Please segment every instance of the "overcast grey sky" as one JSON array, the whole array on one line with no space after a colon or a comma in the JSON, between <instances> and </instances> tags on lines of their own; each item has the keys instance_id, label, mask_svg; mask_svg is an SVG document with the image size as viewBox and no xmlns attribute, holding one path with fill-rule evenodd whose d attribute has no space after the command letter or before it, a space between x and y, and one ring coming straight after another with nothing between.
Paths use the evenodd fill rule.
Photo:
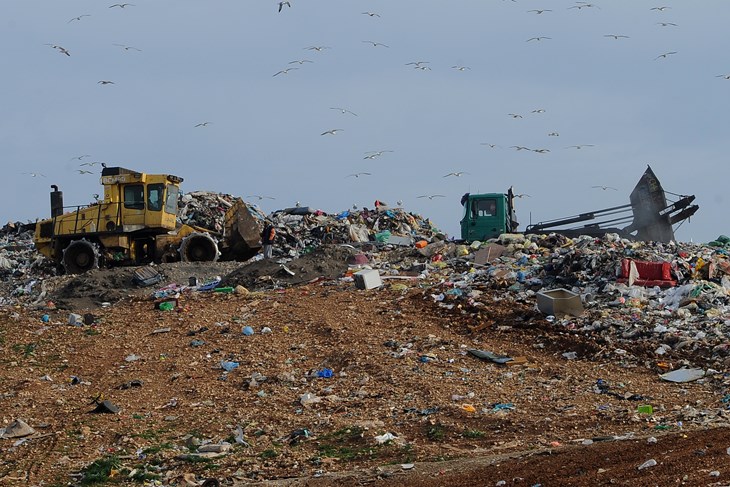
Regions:
<instances>
[{"instance_id":1,"label":"overcast grey sky","mask_svg":"<svg viewBox=\"0 0 730 487\"><path fill-rule=\"evenodd\" d=\"M465 192L505 192L510 185L529 196L516 201L522 230L526 224L622 204L649 163L668 192L697 195L698 213L677 231L678 240L708 241L730 230L727 192L729 169L726 161L730 80L730 44L727 33L730 5L727 0L680 1L600 0L590 4L556 0L292 0L279 11L277 0L131 0L132 5L111 8L113 0L3 0L0 4L0 43L3 47L0 152L6 170L0 200L2 222L49 217L49 184L59 184L67 205L88 203L101 190L96 166L93 175L79 173L81 162L100 161L150 173L171 173L184 178L183 191L209 190L242 196L263 194L276 200L249 198L267 212L300 203L332 213L382 200L428 217L448 235L459 237L460 197ZM367 160L366 151L391 151ZM512 145L550 151L516 150ZM342 129L333 135L319 135L333 129ZM443 175L465 170L461 177ZM446 197L417 198L438 193Z\"/></svg>"}]
</instances>

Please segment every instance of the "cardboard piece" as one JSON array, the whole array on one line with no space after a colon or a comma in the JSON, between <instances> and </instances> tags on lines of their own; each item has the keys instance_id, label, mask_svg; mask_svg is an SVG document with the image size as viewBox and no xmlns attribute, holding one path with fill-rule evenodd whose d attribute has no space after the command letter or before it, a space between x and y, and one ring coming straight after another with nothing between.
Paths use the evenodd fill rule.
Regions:
<instances>
[{"instance_id":1,"label":"cardboard piece","mask_svg":"<svg viewBox=\"0 0 730 487\"><path fill-rule=\"evenodd\" d=\"M474 260L475 264L484 265L488 263L501 256L505 250L504 246L497 244L490 244L486 246L481 248L475 253Z\"/></svg>"}]
</instances>

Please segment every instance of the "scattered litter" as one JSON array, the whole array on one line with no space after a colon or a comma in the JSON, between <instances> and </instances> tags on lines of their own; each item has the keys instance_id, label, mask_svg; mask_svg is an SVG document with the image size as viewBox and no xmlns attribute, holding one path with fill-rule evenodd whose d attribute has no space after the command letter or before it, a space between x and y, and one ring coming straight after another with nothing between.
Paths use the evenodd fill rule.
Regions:
<instances>
[{"instance_id":1,"label":"scattered litter","mask_svg":"<svg viewBox=\"0 0 730 487\"><path fill-rule=\"evenodd\" d=\"M0 429L0 439L11 438L19 438L28 436L34 434L35 430L24 421L21 419L15 419L7 426L3 429Z\"/></svg>"},{"instance_id":2,"label":"scattered litter","mask_svg":"<svg viewBox=\"0 0 730 487\"><path fill-rule=\"evenodd\" d=\"M397 436L396 436L389 432L386 433L382 435L376 436L375 435L375 439L378 444L383 444L389 441L391 441L397 439Z\"/></svg>"},{"instance_id":3,"label":"scattered litter","mask_svg":"<svg viewBox=\"0 0 730 487\"><path fill-rule=\"evenodd\" d=\"M474 349L468 349L467 352L481 359L488 360L495 363L500 364L504 364L513 360L512 357L496 354L492 352Z\"/></svg>"},{"instance_id":4,"label":"scattered litter","mask_svg":"<svg viewBox=\"0 0 730 487\"><path fill-rule=\"evenodd\" d=\"M656 460L652 459L650 459L638 466L638 470L641 470L652 467L657 465L657 464Z\"/></svg>"},{"instance_id":5,"label":"scattered litter","mask_svg":"<svg viewBox=\"0 0 730 487\"><path fill-rule=\"evenodd\" d=\"M692 369L683 368L676 370L658 376L662 379L667 381L681 383L694 381L699 379L705 376L705 371L701 369Z\"/></svg>"}]
</instances>

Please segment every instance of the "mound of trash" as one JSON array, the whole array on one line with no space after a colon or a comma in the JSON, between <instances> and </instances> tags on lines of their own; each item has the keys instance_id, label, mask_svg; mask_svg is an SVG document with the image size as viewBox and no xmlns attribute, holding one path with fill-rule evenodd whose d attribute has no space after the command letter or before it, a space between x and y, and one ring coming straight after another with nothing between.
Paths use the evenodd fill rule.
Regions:
<instances>
[{"instance_id":1,"label":"mound of trash","mask_svg":"<svg viewBox=\"0 0 730 487\"><path fill-rule=\"evenodd\" d=\"M348 262L356 252L352 247L335 245L323 245L297 258L284 263L279 263L275 259L261 260L240 267L224 277L219 285L226 287L235 287L239 285L251 290L257 290L287 287L305 283L321 278L330 279L336 279L344 275L348 269Z\"/></svg>"}]
</instances>

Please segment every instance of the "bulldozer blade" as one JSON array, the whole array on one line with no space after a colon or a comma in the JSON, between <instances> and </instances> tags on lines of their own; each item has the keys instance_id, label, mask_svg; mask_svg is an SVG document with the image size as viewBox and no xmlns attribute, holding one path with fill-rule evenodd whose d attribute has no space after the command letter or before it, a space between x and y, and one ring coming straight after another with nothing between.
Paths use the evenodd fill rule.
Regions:
<instances>
[{"instance_id":1,"label":"bulldozer blade","mask_svg":"<svg viewBox=\"0 0 730 487\"><path fill-rule=\"evenodd\" d=\"M637 240L662 242L666 243L674 240L675 237L669 215L661 212L668 206L665 193L659 181L649 165L630 195L630 202L633 210L634 220L631 227L637 230Z\"/></svg>"},{"instance_id":2,"label":"bulldozer blade","mask_svg":"<svg viewBox=\"0 0 730 487\"><path fill-rule=\"evenodd\" d=\"M241 198L237 198L234 203L227 211L225 215L224 237L223 241L226 247L222 251L237 260L246 260L252 257L258 253L262 246L260 237L261 227L256 217L253 216L251 211Z\"/></svg>"}]
</instances>

